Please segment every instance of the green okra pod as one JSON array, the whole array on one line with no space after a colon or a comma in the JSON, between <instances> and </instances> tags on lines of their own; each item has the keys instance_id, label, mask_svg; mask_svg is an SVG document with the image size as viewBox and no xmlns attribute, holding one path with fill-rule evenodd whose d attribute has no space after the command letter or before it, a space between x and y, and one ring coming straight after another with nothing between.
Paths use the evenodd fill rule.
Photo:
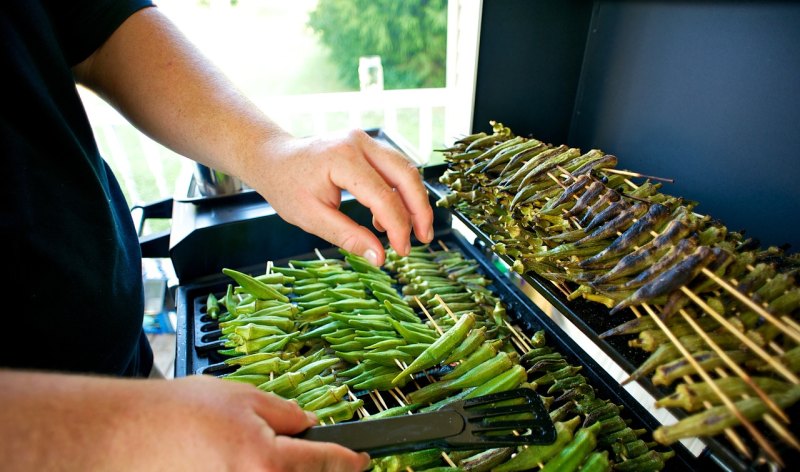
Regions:
<instances>
[{"instance_id":1,"label":"green okra pod","mask_svg":"<svg viewBox=\"0 0 800 472\"><path fill-rule=\"evenodd\" d=\"M476 319L474 315L466 315L459 319L457 323L433 343L422 353L405 369L394 379L398 384L401 378L435 365L441 362L449 353L452 349L463 341L467 336L475 323Z\"/></svg>"},{"instance_id":2,"label":"green okra pod","mask_svg":"<svg viewBox=\"0 0 800 472\"><path fill-rule=\"evenodd\" d=\"M671 450L662 452L651 450L646 453L637 457L620 462L615 463L613 467L614 470L625 472L653 472L662 470L665 466L667 460L675 455L675 451Z\"/></svg>"},{"instance_id":3,"label":"green okra pod","mask_svg":"<svg viewBox=\"0 0 800 472\"><path fill-rule=\"evenodd\" d=\"M387 374L384 374L371 377L359 383L353 385L353 390L389 390L395 386L400 387L405 386L405 381L403 380L398 384L393 384L392 382L397 371L396 369L395 371Z\"/></svg>"},{"instance_id":4,"label":"green okra pod","mask_svg":"<svg viewBox=\"0 0 800 472\"><path fill-rule=\"evenodd\" d=\"M281 373L286 371L291 366L291 362L287 360L283 360L278 357L273 357L239 367L231 376L238 376L252 374L268 375L271 373Z\"/></svg>"},{"instance_id":5,"label":"green okra pod","mask_svg":"<svg viewBox=\"0 0 800 472\"><path fill-rule=\"evenodd\" d=\"M409 354L415 358L421 354L426 349L430 346L431 343L414 343L398 346L397 349L407 354Z\"/></svg>"},{"instance_id":6,"label":"green okra pod","mask_svg":"<svg viewBox=\"0 0 800 472\"><path fill-rule=\"evenodd\" d=\"M471 398L492 393L498 393L504 391L511 390L515 388L525 381L526 377L525 369L519 365L514 365L512 368L470 391L464 398Z\"/></svg>"},{"instance_id":7,"label":"green okra pod","mask_svg":"<svg viewBox=\"0 0 800 472\"><path fill-rule=\"evenodd\" d=\"M288 297L282 294L275 289L247 274L228 268L223 268L222 272L233 279L249 293L260 299L264 299L268 300L272 299L287 302L289 301Z\"/></svg>"},{"instance_id":8,"label":"green okra pod","mask_svg":"<svg viewBox=\"0 0 800 472\"><path fill-rule=\"evenodd\" d=\"M581 422L580 417L576 416L567 421L559 421L555 423L556 435L556 439L552 444L542 445L534 445L526 447L520 449L515 456L506 462L493 468L491 472L515 472L535 469L540 464L546 462L557 454L572 441L575 431Z\"/></svg>"},{"instance_id":9,"label":"green okra pod","mask_svg":"<svg viewBox=\"0 0 800 472\"><path fill-rule=\"evenodd\" d=\"M310 411L316 411L334 404L342 400L349 390L347 385L343 385L339 386L332 386L322 392L322 394L302 405L303 408Z\"/></svg>"},{"instance_id":10,"label":"green okra pod","mask_svg":"<svg viewBox=\"0 0 800 472\"><path fill-rule=\"evenodd\" d=\"M333 357L328 358L323 358L293 370L299 372L303 372L307 379L322 373L341 362L340 358Z\"/></svg>"},{"instance_id":11,"label":"green okra pod","mask_svg":"<svg viewBox=\"0 0 800 472\"><path fill-rule=\"evenodd\" d=\"M393 407L375 414L362 418L363 421L367 421L373 419L377 419L404 415L414 411L421 407L421 404L417 403L409 403L409 404Z\"/></svg>"},{"instance_id":12,"label":"green okra pod","mask_svg":"<svg viewBox=\"0 0 800 472\"><path fill-rule=\"evenodd\" d=\"M212 320L216 320L219 316L220 312L219 301L213 293L209 293L207 297L206 306L206 313Z\"/></svg>"},{"instance_id":13,"label":"green okra pod","mask_svg":"<svg viewBox=\"0 0 800 472\"><path fill-rule=\"evenodd\" d=\"M557 370L549 372L533 380L531 383L537 387L553 383L558 380L575 375L581 370L581 366L576 366L569 365Z\"/></svg>"},{"instance_id":14,"label":"green okra pod","mask_svg":"<svg viewBox=\"0 0 800 472\"><path fill-rule=\"evenodd\" d=\"M313 412L320 420L338 422L349 420L353 417L356 411L363 406L364 401L358 398L357 400L349 401L344 400L332 405L313 411Z\"/></svg>"},{"instance_id":15,"label":"green okra pod","mask_svg":"<svg viewBox=\"0 0 800 472\"><path fill-rule=\"evenodd\" d=\"M325 376L316 376L312 378L304 380L298 384L295 388L285 392L285 398L295 398L300 395L314 389L330 384L335 380L335 376L333 374Z\"/></svg>"},{"instance_id":16,"label":"green okra pod","mask_svg":"<svg viewBox=\"0 0 800 472\"><path fill-rule=\"evenodd\" d=\"M269 375L258 374L254 374L238 375L229 374L221 377L223 379L245 383L252 385L257 386L269 380Z\"/></svg>"},{"instance_id":17,"label":"green okra pod","mask_svg":"<svg viewBox=\"0 0 800 472\"><path fill-rule=\"evenodd\" d=\"M258 386L258 388L264 391L271 392L282 396L298 386L298 384L304 380L304 374L301 372L286 372Z\"/></svg>"},{"instance_id":18,"label":"green okra pod","mask_svg":"<svg viewBox=\"0 0 800 472\"><path fill-rule=\"evenodd\" d=\"M390 339L384 338L384 340L376 342L375 343L366 345L365 349L376 351L381 351L393 349L406 346L408 345L404 339ZM405 353L413 356L419 354L401 350Z\"/></svg>"},{"instance_id":19,"label":"green okra pod","mask_svg":"<svg viewBox=\"0 0 800 472\"><path fill-rule=\"evenodd\" d=\"M486 327L481 327L472 330L464 341L452 351L452 352L443 362L444 364L448 364L465 359L481 345L487 340L487 331Z\"/></svg>"},{"instance_id":20,"label":"green okra pod","mask_svg":"<svg viewBox=\"0 0 800 472\"><path fill-rule=\"evenodd\" d=\"M514 452L516 448L510 447L503 447L501 448L495 448L486 450L466 458L458 461L458 465L464 472L488 472L494 467L506 461Z\"/></svg>"},{"instance_id":21,"label":"green okra pod","mask_svg":"<svg viewBox=\"0 0 800 472\"><path fill-rule=\"evenodd\" d=\"M578 385L585 384L587 379L582 375L578 374L576 375L556 380L547 391L547 395L556 392L564 391L573 388Z\"/></svg>"},{"instance_id":22,"label":"green okra pod","mask_svg":"<svg viewBox=\"0 0 800 472\"><path fill-rule=\"evenodd\" d=\"M607 472L611 470L611 464L608 457L608 451L596 451L591 453L590 453L579 469L580 472Z\"/></svg>"},{"instance_id":23,"label":"green okra pod","mask_svg":"<svg viewBox=\"0 0 800 472\"><path fill-rule=\"evenodd\" d=\"M570 442L555 456L546 462L540 472L572 472L577 470L589 454L593 451L597 444L597 435L601 427L600 423L596 423L591 426L579 429Z\"/></svg>"},{"instance_id":24,"label":"green okra pod","mask_svg":"<svg viewBox=\"0 0 800 472\"><path fill-rule=\"evenodd\" d=\"M413 356L398 349L391 349L384 351L378 351L368 352L364 354L364 359L369 360L382 365L391 366L396 366L398 361L405 363L411 362L414 358Z\"/></svg>"},{"instance_id":25,"label":"green okra pod","mask_svg":"<svg viewBox=\"0 0 800 472\"><path fill-rule=\"evenodd\" d=\"M253 323L249 323L244 325L234 327L232 332L246 340L252 340L267 336L282 335L286 335L287 333L277 327L270 325L261 325Z\"/></svg>"}]
</instances>

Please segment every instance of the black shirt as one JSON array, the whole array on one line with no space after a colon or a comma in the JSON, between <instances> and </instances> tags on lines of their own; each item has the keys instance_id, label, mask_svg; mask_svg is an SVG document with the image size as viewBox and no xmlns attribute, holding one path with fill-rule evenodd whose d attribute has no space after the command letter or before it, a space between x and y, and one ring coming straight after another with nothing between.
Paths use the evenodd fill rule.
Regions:
<instances>
[{"instance_id":1,"label":"black shirt","mask_svg":"<svg viewBox=\"0 0 800 472\"><path fill-rule=\"evenodd\" d=\"M152 353L142 330L143 296L140 247L128 206L113 173L100 155L91 128L77 90L71 68L93 53L132 13L152 4L147 0L6 0L0 3L0 57L3 79L0 119L0 235L5 274L2 280L0 366L133 376L147 375L152 365Z\"/></svg>"}]
</instances>

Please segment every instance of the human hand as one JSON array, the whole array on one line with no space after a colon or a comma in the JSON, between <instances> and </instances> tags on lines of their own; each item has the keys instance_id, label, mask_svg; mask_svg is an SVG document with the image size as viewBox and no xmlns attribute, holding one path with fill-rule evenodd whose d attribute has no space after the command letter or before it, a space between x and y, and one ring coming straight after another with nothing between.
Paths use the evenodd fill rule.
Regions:
<instances>
[{"instance_id":1,"label":"human hand","mask_svg":"<svg viewBox=\"0 0 800 472\"><path fill-rule=\"evenodd\" d=\"M231 470L254 471L361 471L366 469L369 463L368 455L357 453L336 444L307 441L289 437L315 424L316 418L305 412L295 403L245 384L203 376L193 376L160 383L159 388L163 390L147 414L148 418L141 418L142 424L136 435L145 443L142 450L159 470Z\"/></svg>"},{"instance_id":2,"label":"human hand","mask_svg":"<svg viewBox=\"0 0 800 472\"><path fill-rule=\"evenodd\" d=\"M3 469L11 471L46 470L191 471L319 471L348 472L365 470L369 463L368 457L333 443L313 442L290 437L316 422L294 403L246 384L204 376L192 376L175 380L143 380L51 373L20 372L0 369L0 402L6 407L0 410L0 455L3 459Z\"/></svg>"},{"instance_id":3,"label":"human hand","mask_svg":"<svg viewBox=\"0 0 800 472\"><path fill-rule=\"evenodd\" d=\"M412 227L418 240L426 244L433 239L433 213L419 173L412 163L395 150L381 144L362 131L355 130L345 134L307 138L279 137L270 141L265 152L265 162L243 176L243 180L264 196L283 219L350 252L364 256L375 265L381 265L385 257L383 246L373 232L355 222L339 210L342 189L349 191L357 200L372 211L374 227L381 232L386 232L391 246L402 256L410 251L410 232Z\"/></svg>"}]
</instances>

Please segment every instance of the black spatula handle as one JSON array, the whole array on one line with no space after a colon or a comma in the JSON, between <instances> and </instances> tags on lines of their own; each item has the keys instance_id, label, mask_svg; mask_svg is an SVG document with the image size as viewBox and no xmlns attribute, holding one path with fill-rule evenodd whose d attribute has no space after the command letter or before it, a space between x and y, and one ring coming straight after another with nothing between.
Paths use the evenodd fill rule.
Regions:
<instances>
[{"instance_id":1,"label":"black spatula handle","mask_svg":"<svg viewBox=\"0 0 800 472\"><path fill-rule=\"evenodd\" d=\"M295 436L302 439L336 443L359 452L366 452L375 457L443 446L442 439L460 434L465 428L464 418L457 411L443 410L434 412L362 421L347 422L331 425L316 426L308 429Z\"/></svg>"}]
</instances>

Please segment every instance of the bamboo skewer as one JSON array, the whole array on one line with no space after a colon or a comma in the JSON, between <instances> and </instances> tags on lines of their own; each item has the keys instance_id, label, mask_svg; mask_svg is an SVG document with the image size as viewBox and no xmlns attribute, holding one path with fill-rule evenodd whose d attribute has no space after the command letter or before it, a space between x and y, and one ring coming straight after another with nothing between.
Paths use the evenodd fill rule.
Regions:
<instances>
[{"instance_id":1,"label":"bamboo skewer","mask_svg":"<svg viewBox=\"0 0 800 472\"><path fill-rule=\"evenodd\" d=\"M793 329L789 328L774 316L753 300L743 294L729 283L706 268L701 272L711 279L741 301L751 309L770 322L785 334L793 338L796 342L800 343L800 333Z\"/></svg>"},{"instance_id":2,"label":"bamboo skewer","mask_svg":"<svg viewBox=\"0 0 800 472\"><path fill-rule=\"evenodd\" d=\"M782 466L782 461L772 446L738 410L733 402L714 383L709 375L680 342L666 325L647 304L642 304L644 308L679 351L709 385L770 457ZM686 310L680 310L681 314L691 326L703 339L753 390L783 421L789 421L786 415L752 380L694 321ZM800 342L800 326L785 317L780 320L775 317L709 270L705 267L702 272L721 287L735 296L790 337ZM716 312L688 288L682 286L681 290L725 327L729 331L733 333L748 347L767 361L770 365L795 383L797 383L797 377L780 364L775 365L774 359L737 330L723 317ZM766 413L765 422L791 445L797 444L796 439L790 434L770 415ZM749 457L749 452L733 431L726 430L727 436L736 438L733 443ZM672 182L671 180L622 171L617 174L650 178ZM558 178L548 172L548 176L560 186L566 188ZM571 174L559 166L560 170L569 178L575 179ZM626 178L626 183L635 189L639 187ZM636 315L640 316L634 307L630 307ZM574 194L572 198L579 199Z\"/></svg>"},{"instance_id":3,"label":"bamboo skewer","mask_svg":"<svg viewBox=\"0 0 800 472\"><path fill-rule=\"evenodd\" d=\"M400 406L404 406L408 403L406 403L394 392L394 389L387 390L390 394Z\"/></svg>"},{"instance_id":4,"label":"bamboo skewer","mask_svg":"<svg viewBox=\"0 0 800 472\"><path fill-rule=\"evenodd\" d=\"M682 309L679 312L685 320L692 328L706 343L713 351L717 353L727 366L743 380L747 383L747 384L769 408L779 416L781 420L786 423L790 422L788 417L778 405L759 387L755 384L750 376L735 362L730 357L696 322L686 310Z\"/></svg>"},{"instance_id":5,"label":"bamboo skewer","mask_svg":"<svg viewBox=\"0 0 800 472\"><path fill-rule=\"evenodd\" d=\"M428 311L424 306L424 305L421 301L417 296L414 296L414 299L417 303L430 322L434 325L433 326L439 334L441 336L444 334L443 331L433 319Z\"/></svg>"},{"instance_id":6,"label":"bamboo skewer","mask_svg":"<svg viewBox=\"0 0 800 472\"><path fill-rule=\"evenodd\" d=\"M660 181L671 183L674 183L674 179L668 178L664 178L635 172L609 168L605 168L601 171L611 173L633 177L645 178Z\"/></svg>"},{"instance_id":7,"label":"bamboo skewer","mask_svg":"<svg viewBox=\"0 0 800 472\"><path fill-rule=\"evenodd\" d=\"M706 312L738 338L746 346L764 360L778 372L788 380L794 384L800 383L800 379L772 356L757 345L749 338L736 329L730 322L717 312L689 289L682 287L681 290Z\"/></svg>"},{"instance_id":8,"label":"bamboo skewer","mask_svg":"<svg viewBox=\"0 0 800 472\"><path fill-rule=\"evenodd\" d=\"M784 441L792 447L800 451L800 443L790 432L786 430L784 426L777 421L773 416L767 413L763 417L763 419L772 430ZM722 368L714 369L721 378L725 378L729 376ZM751 397L747 394L742 394L742 398L746 399Z\"/></svg>"},{"instance_id":9,"label":"bamboo skewer","mask_svg":"<svg viewBox=\"0 0 800 472\"><path fill-rule=\"evenodd\" d=\"M726 428L723 432L734 447L746 458L750 460L753 458L752 454L738 434L731 428ZM684 376L683 378L684 382L690 385L695 383L690 376ZM708 410L714 406L707 400L703 402L703 406Z\"/></svg>"},{"instance_id":10,"label":"bamboo skewer","mask_svg":"<svg viewBox=\"0 0 800 472\"><path fill-rule=\"evenodd\" d=\"M438 293L434 297L445 309L446 312L450 317L453 321L458 321L458 319L444 301Z\"/></svg>"},{"instance_id":11,"label":"bamboo skewer","mask_svg":"<svg viewBox=\"0 0 800 472\"><path fill-rule=\"evenodd\" d=\"M506 320L504 320L505 325L510 329L514 337L511 339L516 339L521 345L524 350L523 354L531 349L531 348L519 334L517 331L517 329Z\"/></svg>"},{"instance_id":12,"label":"bamboo skewer","mask_svg":"<svg viewBox=\"0 0 800 472\"><path fill-rule=\"evenodd\" d=\"M782 467L784 467L784 463L772 446L766 439L742 413L738 409L728 396L715 384L710 376L660 318L647 304L642 304L643 307L654 321L686 359L700 376L711 388L717 395L723 403L746 429L754 439L770 458Z\"/></svg>"}]
</instances>

